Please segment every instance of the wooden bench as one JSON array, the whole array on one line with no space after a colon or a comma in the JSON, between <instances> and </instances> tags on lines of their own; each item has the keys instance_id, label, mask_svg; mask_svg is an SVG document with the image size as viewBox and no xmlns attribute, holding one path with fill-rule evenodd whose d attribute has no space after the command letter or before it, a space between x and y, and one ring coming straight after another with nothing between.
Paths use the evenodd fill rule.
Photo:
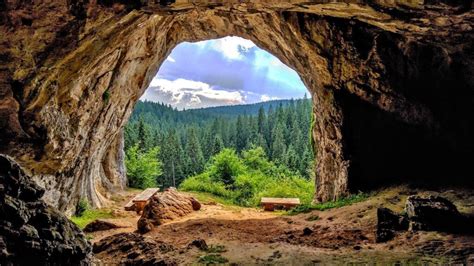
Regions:
<instances>
[{"instance_id":1,"label":"wooden bench","mask_svg":"<svg viewBox=\"0 0 474 266\"><path fill-rule=\"evenodd\" d=\"M159 188L147 188L139 194L137 195L125 205L125 210L130 211L135 211L139 214L143 209L150 199L152 197L159 191Z\"/></svg>"},{"instance_id":2,"label":"wooden bench","mask_svg":"<svg viewBox=\"0 0 474 266\"><path fill-rule=\"evenodd\" d=\"M288 210L297 206L301 204L299 198L272 198L262 197L261 200L261 205L264 209L266 211L272 211L276 209L283 209Z\"/></svg>"}]
</instances>

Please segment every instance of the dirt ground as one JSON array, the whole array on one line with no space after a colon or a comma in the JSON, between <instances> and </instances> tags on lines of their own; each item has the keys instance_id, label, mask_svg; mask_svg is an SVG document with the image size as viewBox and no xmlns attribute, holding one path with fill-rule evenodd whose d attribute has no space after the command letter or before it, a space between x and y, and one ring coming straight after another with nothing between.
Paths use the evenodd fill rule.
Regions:
<instances>
[{"instance_id":1,"label":"dirt ground","mask_svg":"<svg viewBox=\"0 0 474 266\"><path fill-rule=\"evenodd\" d=\"M443 196L453 201L462 213L474 215L474 191L458 189L438 191L425 191L400 187L378 191L366 201L339 208L290 216L275 212L265 212L260 209L229 206L203 201L201 210L182 218L157 227L152 231L142 236L133 235L121 235L123 240L111 239L106 247L95 255L99 262L110 263L132 262L140 264L158 253L160 260L155 259L154 263L177 264L209 264L208 255L216 255L220 258L225 258L226 264L243 265L295 265L365 263L377 264L474 263L474 236L431 232L403 232L387 243L375 243L376 219L376 208L383 206L398 212L402 212L407 195L430 193ZM107 220L123 227L122 228L98 232L90 234L91 242L96 243L105 238L120 233L133 233L136 229L136 223L139 217L133 212L124 212L123 207L128 200L133 197L135 193L126 193L116 199L114 206L116 218ZM217 252L195 248L188 245L196 239L203 239L207 244L217 248Z\"/></svg>"}]
</instances>

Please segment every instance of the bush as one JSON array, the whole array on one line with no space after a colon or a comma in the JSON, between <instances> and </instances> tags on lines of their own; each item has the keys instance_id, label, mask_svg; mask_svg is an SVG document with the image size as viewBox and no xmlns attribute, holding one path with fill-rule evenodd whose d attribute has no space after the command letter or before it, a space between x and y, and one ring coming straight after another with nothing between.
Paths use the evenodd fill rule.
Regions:
<instances>
[{"instance_id":1,"label":"bush","mask_svg":"<svg viewBox=\"0 0 474 266\"><path fill-rule=\"evenodd\" d=\"M126 152L126 157L125 164L130 187L143 189L157 186L157 177L162 174L162 166L158 158L159 149L160 148L156 147L144 152L140 150L138 144L136 144L128 149Z\"/></svg>"},{"instance_id":2,"label":"bush","mask_svg":"<svg viewBox=\"0 0 474 266\"><path fill-rule=\"evenodd\" d=\"M196 191L210 193L217 196L227 198L231 197L232 192L227 190L225 184L221 182L212 181L208 173L204 173L199 175L187 178L180 185L180 189L186 191Z\"/></svg>"},{"instance_id":3,"label":"bush","mask_svg":"<svg viewBox=\"0 0 474 266\"><path fill-rule=\"evenodd\" d=\"M80 217L84 214L84 212L88 210L89 209L89 205L87 200L83 198L81 198L78 203L77 203L75 212L75 216Z\"/></svg>"},{"instance_id":4,"label":"bush","mask_svg":"<svg viewBox=\"0 0 474 266\"><path fill-rule=\"evenodd\" d=\"M242 206L257 206L260 202L261 197L298 197L303 203L308 204L311 202L314 194L314 181L306 179L283 166L278 166L268 160L263 149L259 147L242 152L242 159L236 154L234 150L226 149L214 156L211 160L204 173L186 179L180 186L181 190L189 191L206 192L230 200L236 204Z\"/></svg>"},{"instance_id":5,"label":"bush","mask_svg":"<svg viewBox=\"0 0 474 266\"><path fill-rule=\"evenodd\" d=\"M245 168L241 160L237 155L235 151L231 149L224 149L216 155L211 158L211 163L207 170L213 182L221 182L228 186L232 186L234 182L236 177L240 174L244 172Z\"/></svg>"}]
</instances>

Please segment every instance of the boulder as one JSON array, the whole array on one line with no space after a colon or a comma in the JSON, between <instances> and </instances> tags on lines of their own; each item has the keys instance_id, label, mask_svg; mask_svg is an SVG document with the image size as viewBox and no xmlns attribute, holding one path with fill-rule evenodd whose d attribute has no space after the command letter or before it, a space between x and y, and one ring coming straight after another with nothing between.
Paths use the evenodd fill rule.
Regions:
<instances>
[{"instance_id":1,"label":"boulder","mask_svg":"<svg viewBox=\"0 0 474 266\"><path fill-rule=\"evenodd\" d=\"M397 231L407 230L409 224L407 219L404 215L399 215L387 208L377 208L377 225L376 238L376 242L380 243L381 242L385 242L391 240L395 235Z\"/></svg>"},{"instance_id":2,"label":"boulder","mask_svg":"<svg viewBox=\"0 0 474 266\"><path fill-rule=\"evenodd\" d=\"M141 217L137 223L138 232L145 233L151 231L153 227L161 224L165 222L173 220L186 215L201 208L201 204L194 198L178 192L173 188L171 188L166 191L158 194L151 198L149 202L144 209Z\"/></svg>"},{"instance_id":3,"label":"boulder","mask_svg":"<svg viewBox=\"0 0 474 266\"><path fill-rule=\"evenodd\" d=\"M445 198L438 196L429 195L427 196L409 196L407 199L405 209L407 216L410 221L410 230L437 231L444 231L446 232L456 230L461 226L465 219L459 212L454 204Z\"/></svg>"},{"instance_id":4,"label":"boulder","mask_svg":"<svg viewBox=\"0 0 474 266\"><path fill-rule=\"evenodd\" d=\"M377 213L377 220L376 242L385 242L392 239L395 235L397 231L415 231L419 230L424 231L439 231L444 232L469 234L474 233L474 218L463 215L459 212L454 204L445 198L439 196L429 195L427 196L409 196L406 201L405 214L400 215L386 208L378 208Z\"/></svg>"},{"instance_id":5,"label":"boulder","mask_svg":"<svg viewBox=\"0 0 474 266\"><path fill-rule=\"evenodd\" d=\"M208 249L208 246L205 240L200 238L193 240L189 245L188 243L188 248L194 247L198 247L197 248L204 251Z\"/></svg>"},{"instance_id":6,"label":"boulder","mask_svg":"<svg viewBox=\"0 0 474 266\"><path fill-rule=\"evenodd\" d=\"M41 200L44 190L35 184L14 161L0 154L0 265L56 265L79 264L89 262L90 245L81 230L61 213L46 204Z\"/></svg>"},{"instance_id":7,"label":"boulder","mask_svg":"<svg viewBox=\"0 0 474 266\"><path fill-rule=\"evenodd\" d=\"M86 225L84 229L82 230L85 232L89 232L104 231L112 229L120 228L121 227L117 225L110 222L105 221L101 220L94 220L94 221Z\"/></svg>"}]
</instances>

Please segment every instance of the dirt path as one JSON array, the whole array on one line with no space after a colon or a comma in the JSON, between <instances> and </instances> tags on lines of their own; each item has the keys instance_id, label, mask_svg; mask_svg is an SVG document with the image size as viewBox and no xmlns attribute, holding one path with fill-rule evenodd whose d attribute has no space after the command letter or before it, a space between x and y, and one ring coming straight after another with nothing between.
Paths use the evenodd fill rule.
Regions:
<instances>
[{"instance_id":1,"label":"dirt path","mask_svg":"<svg viewBox=\"0 0 474 266\"><path fill-rule=\"evenodd\" d=\"M208 253L201 250L187 248L190 243L197 239L204 239L208 245L221 246L219 254L230 262L244 265L257 264L300 265L319 263L345 263L350 262L365 263L369 262L388 263L402 262L407 263L465 261L471 258L474 262L474 236L461 236L432 232L401 233L394 240L381 244L375 243L376 211L377 207L382 206L398 211L402 211L407 195L417 193L426 193L405 188L395 188L380 192L366 201L349 206L325 211L314 211L310 213L293 216L288 216L252 208L231 207L209 202L203 202L202 209L187 216L160 226L144 235L144 239L163 242L174 247L175 253L171 252L173 261L179 264L193 264ZM135 213L122 211L121 207L133 194L124 196L122 200L117 201L116 212L122 217L109 220L125 228L94 233L92 241L97 242L105 237L124 232L135 232L138 217ZM467 191L444 191L439 193L454 201L461 212L474 213L474 193ZM115 253L100 252L97 257L105 262L115 262L130 253L120 251ZM140 252L140 256L149 256Z\"/></svg>"}]
</instances>

